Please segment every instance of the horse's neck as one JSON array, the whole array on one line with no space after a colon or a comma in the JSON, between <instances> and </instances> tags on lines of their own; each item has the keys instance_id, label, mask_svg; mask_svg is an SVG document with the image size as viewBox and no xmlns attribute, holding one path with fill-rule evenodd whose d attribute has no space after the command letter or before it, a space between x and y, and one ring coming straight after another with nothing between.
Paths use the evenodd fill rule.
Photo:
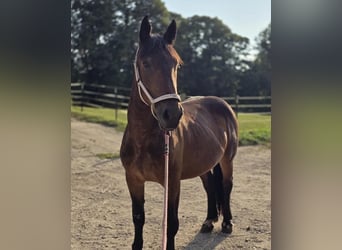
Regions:
<instances>
[{"instance_id":1,"label":"horse's neck","mask_svg":"<svg viewBox=\"0 0 342 250\"><path fill-rule=\"evenodd\" d=\"M150 133L157 129L159 129L158 124L154 117L153 117L151 112L151 108L145 104L140 100L139 94L137 88L137 86L135 82L133 82L131 94L130 99L130 103L128 109L128 129L130 129L132 133L136 133L142 135L146 133Z\"/></svg>"}]
</instances>

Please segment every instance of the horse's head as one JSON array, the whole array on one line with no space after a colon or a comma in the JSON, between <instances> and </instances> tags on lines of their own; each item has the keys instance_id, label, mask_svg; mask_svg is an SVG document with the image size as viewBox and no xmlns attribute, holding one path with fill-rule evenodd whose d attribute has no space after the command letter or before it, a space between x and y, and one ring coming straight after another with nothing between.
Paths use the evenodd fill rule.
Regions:
<instances>
[{"instance_id":1,"label":"horse's head","mask_svg":"<svg viewBox=\"0 0 342 250\"><path fill-rule=\"evenodd\" d=\"M176 36L176 24L174 20L171 23L163 36L151 34L151 29L152 29L147 16L142 20L139 37L139 48L136 55L135 62L135 75L141 100L146 104L150 106L152 113L159 123L159 125L162 129L169 130L175 129L178 125L181 117L183 113L183 109L180 103L180 98L177 92L177 70L182 62L179 56L173 47Z\"/></svg>"}]
</instances>

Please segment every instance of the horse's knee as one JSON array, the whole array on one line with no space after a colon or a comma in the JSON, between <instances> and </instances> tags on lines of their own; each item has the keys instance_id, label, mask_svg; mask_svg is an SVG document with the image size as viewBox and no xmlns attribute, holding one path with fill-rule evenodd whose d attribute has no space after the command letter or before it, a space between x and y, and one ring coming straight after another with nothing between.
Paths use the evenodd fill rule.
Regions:
<instances>
[{"instance_id":1,"label":"horse's knee","mask_svg":"<svg viewBox=\"0 0 342 250\"><path fill-rule=\"evenodd\" d=\"M141 214L133 214L133 221L134 225L139 226L140 226L144 225L145 221L145 217L144 213L139 213Z\"/></svg>"},{"instance_id":2,"label":"horse's knee","mask_svg":"<svg viewBox=\"0 0 342 250\"><path fill-rule=\"evenodd\" d=\"M135 250L141 250L143 247L143 228L145 221L145 216L143 207L135 206L133 206L133 221L135 229L135 232L134 241L132 245L132 249Z\"/></svg>"}]
</instances>

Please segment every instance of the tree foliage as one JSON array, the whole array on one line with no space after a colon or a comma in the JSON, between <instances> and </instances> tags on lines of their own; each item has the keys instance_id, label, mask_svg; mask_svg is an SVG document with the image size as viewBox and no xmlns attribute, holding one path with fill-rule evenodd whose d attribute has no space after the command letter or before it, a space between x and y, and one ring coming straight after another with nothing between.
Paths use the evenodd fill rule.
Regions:
<instances>
[{"instance_id":1,"label":"tree foliage","mask_svg":"<svg viewBox=\"0 0 342 250\"><path fill-rule=\"evenodd\" d=\"M175 18L178 28L178 33L175 47L185 63L179 73L179 91L191 95L207 95L230 96L237 93L252 94L268 93L270 65L270 26L261 33L258 38L259 53L254 62L246 62L245 58L248 54L247 48L249 43L248 39L233 33L220 19L203 16L194 16L187 19L176 13L169 12L161 0L124 0L120 1L110 0L95 1L91 0L71 0L71 78L72 82L96 83L130 87L133 76L132 64L138 43L138 33L141 21L145 14L149 16L155 33L163 33L171 20Z\"/></svg>"},{"instance_id":2,"label":"tree foliage","mask_svg":"<svg viewBox=\"0 0 342 250\"><path fill-rule=\"evenodd\" d=\"M181 90L192 95L230 95L235 93L236 89L236 84L238 80L239 71L241 67L241 61L240 57L245 51L248 43L248 39L235 34L217 18L212 18L205 16L194 16L181 22L179 33L176 44L184 63L183 69L179 72L179 85Z\"/></svg>"},{"instance_id":3,"label":"tree foliage","mask_svg":"<svg viewBox=\"0 0 342 250\"><path fill-rule=\"evenodd\" d=\"M136 47L138 35L138 30L141 19L145 15L151 16L151 21L153 22L154 30L159 31L167 24L169 18L167 10L164 5L160 0L141 0L137 1L129 0L118 1L112 0L103 0L99 1L85 0L72 0L71 5L71 22L72 26L71 41L71 59L72 81L78 81L92 83L111 84L119 86L128 86L130 83L132 66L132 61Z\"/></svg>"},{"instance_id":4,"label":"tree foliage","mask_svg":"<svg viewBox=\"0 0 342 250\"><path fill-rule=\"evenodd\" d=\"M239 95L261 95L266 96L271 94L271 24L258 34L260 35L256 38L257 42L257 47L258 53L254 61L250 65L249 69L242 75L239 88Z\"/></svg>"}]
</instances>

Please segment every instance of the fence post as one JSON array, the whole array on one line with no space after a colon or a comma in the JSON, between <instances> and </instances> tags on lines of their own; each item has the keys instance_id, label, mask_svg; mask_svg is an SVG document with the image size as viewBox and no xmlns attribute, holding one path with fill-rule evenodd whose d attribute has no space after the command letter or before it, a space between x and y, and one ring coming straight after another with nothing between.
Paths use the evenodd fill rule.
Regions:
<instances>
[{"instance_id":1,"label":"fence post","mask_svg":"<svg viewBox=\"0 0 342 250\"><path fill-rule=\"evenodd\" d=\"M117 123L118 113L118 108L117 93L117 89L115 86L114 91L115 105L115 120Z\"/></svg>"},{"instance_id":2,"label":"fence post","mask_svg":"<svg viewBox=\"0 0 342 250\"><path fill-rule=\"evenodd\" d=\"M236 95L235 98L236 114L237 118L238 117L239 105L239 95Z\"/></svg>"},{"instance_id":3,"label":"fence post","mask_svg":"<svg viewBox=\"0 0 342 250\"><path fill-rule=\"evenodd\" d=\"M84 102L83 104L84 98L84 83L81 83L81 112L83 112L83 110Z\"/></svg>"}]
</instances>

